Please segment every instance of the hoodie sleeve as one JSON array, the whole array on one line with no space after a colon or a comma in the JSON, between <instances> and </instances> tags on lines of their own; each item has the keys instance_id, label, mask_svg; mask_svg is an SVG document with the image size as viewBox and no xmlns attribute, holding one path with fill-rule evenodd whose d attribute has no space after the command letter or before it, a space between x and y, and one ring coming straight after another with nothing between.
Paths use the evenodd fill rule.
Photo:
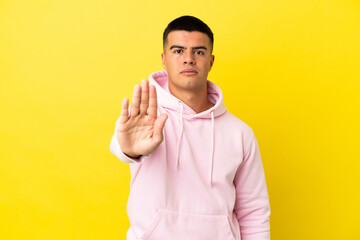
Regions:
<instances>
[{"instance_id":1,"label":"hoodie sleeve","mask_svg":"<svg viewBox=\"0 0 360 240\"><path fill-rule=\"evenodd\" d=\"M246 149L245 147L243 161L239 167L235 176L234 182L236 189L236 201L234 210L240 227L241 237L242 240L270 240L270 226L269 222L270 208L269 200L263 167L257 141L252 130L251 129L250 140Z\"/></svg>"},{"instance_id":2,"label":"hoodie sleeve","mask_svg":"<svg viewBox=\"0 0 360 240\"><path fill-rule=\"evenodd\" d=\"M110 143L110 150L117 158L126 163L140 163L142 159L142 157L141 157L138 159L131 158L124 154L120 147L116 134L117 134L117 127L119 120L120 119L118 119L115 126L115 130Z\"/></svg>"}]
</instances>

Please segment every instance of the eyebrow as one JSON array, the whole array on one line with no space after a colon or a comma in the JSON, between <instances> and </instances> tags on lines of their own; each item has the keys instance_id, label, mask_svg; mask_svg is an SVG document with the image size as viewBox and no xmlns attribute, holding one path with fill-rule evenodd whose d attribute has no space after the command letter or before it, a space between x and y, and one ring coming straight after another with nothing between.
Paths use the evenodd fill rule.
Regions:
<instances>
[{"instance_id":1,"label":"eyebrow","mask_svg":"<svg viewBox=\"0 0 360 240\"><path fill-rule=\"evenodd\" d=\"M172 45L170 48L170 50L174 48L187 49L185 47L178 45ZM197 47L192 47L193 50L203 49L206 50L208 49L204 46L195 46Z\"/></svg>"}]
</instances>

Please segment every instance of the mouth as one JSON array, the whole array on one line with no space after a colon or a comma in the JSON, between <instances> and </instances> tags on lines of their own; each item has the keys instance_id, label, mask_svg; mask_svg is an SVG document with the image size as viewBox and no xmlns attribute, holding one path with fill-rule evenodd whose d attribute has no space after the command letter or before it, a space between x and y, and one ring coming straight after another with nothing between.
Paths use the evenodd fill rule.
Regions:
<instances>
[{"instance_id":1,"label":"mouth","mask_svg":"<svg viewBox=\"0 0 360 240\"><path fill-rule=\"evenodd\" d=\"M184 69L184 70L180 72L182 74L188 76L196 75L198 72L196 70L192 69Z\"/></svg>"}]
</instances>

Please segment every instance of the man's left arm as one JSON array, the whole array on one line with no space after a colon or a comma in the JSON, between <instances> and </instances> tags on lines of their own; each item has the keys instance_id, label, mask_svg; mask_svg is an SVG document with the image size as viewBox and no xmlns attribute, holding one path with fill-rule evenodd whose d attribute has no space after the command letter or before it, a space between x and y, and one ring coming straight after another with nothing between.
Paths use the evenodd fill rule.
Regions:
<instances>
[{"instance_id":1,"label":"man's left arm","mask_svg":"<svg viewBox=\"0 0 360 240\"><path fill-rule=\"evenodd\" d=\"M234 210L240 226L241 238L243 240L270 240L270 223L269 225L270 207L269 200L263 167L258 144L253 132L251 130L250 140L244 153L243 160L237 171L234 181L236 189L236 201Z\"/></svg>"}]
</instances>

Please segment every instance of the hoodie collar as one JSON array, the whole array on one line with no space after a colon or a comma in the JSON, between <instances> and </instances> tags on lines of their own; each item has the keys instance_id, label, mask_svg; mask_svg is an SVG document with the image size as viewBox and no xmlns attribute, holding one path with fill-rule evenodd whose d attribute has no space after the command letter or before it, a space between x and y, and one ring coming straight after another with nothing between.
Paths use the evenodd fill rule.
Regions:
<instances>
[{"instance_id":1,"label":"hoodie collar","mask_svg":"<svg viewBox=\"0 0 360 240\"><path fill-rule=\"evenodd\" d=\"M157 94L158 98L158 102L162 107L178 112L182 111L184 118L212 118L211 113L213 112L214 117L219 116L226 112L226 108L223 102L223 97L221 89L215 84L209 81L208 82L208 98L210 102L214 104L214 106L207 110L200 113L197 113L183 102L183 109L179 104L180 100L171 94L168 88L168 75L166 70L155 72L149 76L149 82L156 87Z\"/></svg>"}]
</instances>

